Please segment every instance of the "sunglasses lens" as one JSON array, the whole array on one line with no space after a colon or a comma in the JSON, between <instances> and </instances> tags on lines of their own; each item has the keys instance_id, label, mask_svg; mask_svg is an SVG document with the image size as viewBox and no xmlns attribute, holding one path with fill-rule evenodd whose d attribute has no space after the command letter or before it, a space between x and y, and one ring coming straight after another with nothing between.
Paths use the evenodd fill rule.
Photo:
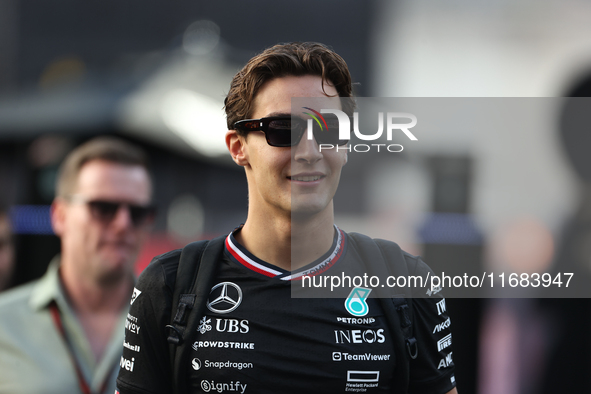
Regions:
<instances>
[{"instance_id":1,"label":"sunglasses lens","mask_svg":"<svg viewBox=\"0 0 591 394\"><path fill-rule=\"evenodd\" d=\"M239 129L247 132L250 131L258 130L260 126L260 122L257 120L253 120L251 121L242 121L235 123L235 127Z\"/></svg>"},{"instance_id":2,"label":"sunglasses lens","mask_svg":"<svg viewBox=\"0 0 591 394\"><path fill-rule=\"evenodd\" d=\"M237 122L235 126L239 129L246 131L252 131L259 130L264 131L268 145L278 147L288 147L297 145L300 141L302 137L307 131L307 126L310 122L304 119L296 117L271 117L258 120ZM322 123L318 120L312 123L313 133L317 143L337 145L346 145L348 140L339 140L339 122L337 117L329 114L322 119Z\"/></svg>"},{"instance_id":3,"label":"sunglasses lens","mask_svg":"<svg viewBox=\"0 0 591 394\"><path fill-rule=\"evenodd\" d=\"M136 227L144 224L148 221L152 219L154 216L155 211L153 207L130 206L130 213L132 221Z\"/></svg>"},{"instance_id":4,"label":"sunglasses lens","mask_svg":"<svg viewBox=\"0 0 591 394\"><path fill-rule=\"evenodd\" d=\"M153 207L148 207L132 205L128 205L124 203L111 202L105 201L89 201L88 203L92 216L97 220L106 224L111 222L115 217L121 205L128 207L131 220L134 226L141 226L154 218L155 210Z\"/></svg>"},{"instance_id":5,"label":"sunglasses lens","mask_svg":"<svg viewBox=\"0 0 591 394\"><path fill-rule=\"evenodd\" d=\"M302 131L299 122L294 122L289 118L285 118L281 119L271 119L266 126L266 135L267 141L271 146L284 147L291 146L297 143L301 137Z\"/></svg>"},{"instance_id":6,"label":"sunglasses lens","mask_svg":"<svg viewBox=\"0 0 591 394\"><path fill-rule=\"evenodd\" d=\"M110 202L100 201L89 201L88 205L94 218L103 222L108 222L112 220L117 212L118 208L119 208L119 204Z\"/></svg>"}]
</instances>

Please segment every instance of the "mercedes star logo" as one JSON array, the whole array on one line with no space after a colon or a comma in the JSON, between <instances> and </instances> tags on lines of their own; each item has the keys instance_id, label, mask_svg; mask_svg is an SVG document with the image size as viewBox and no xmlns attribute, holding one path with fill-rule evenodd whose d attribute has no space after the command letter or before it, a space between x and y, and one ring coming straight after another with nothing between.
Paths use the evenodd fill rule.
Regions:
<instances>
[{"instance_id":1,"label":"mercedes star logo","mask_svg":"<svg viewBox=\"0 0 591 394\"><path fill-rule=\"evenodd\" d=\"M213 312L223 314L228 313L236 309L240 304L242 300L242 292L239 286L231 282L223 282L214 286L211 290L209 299L206 305L209 310Z\"/></svg>"}]
</instances>

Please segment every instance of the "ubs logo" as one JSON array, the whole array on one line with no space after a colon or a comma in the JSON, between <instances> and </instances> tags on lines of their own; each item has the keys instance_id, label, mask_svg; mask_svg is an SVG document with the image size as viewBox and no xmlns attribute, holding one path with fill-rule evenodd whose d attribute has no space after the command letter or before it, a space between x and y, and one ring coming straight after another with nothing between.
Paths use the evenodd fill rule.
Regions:
<instances>
[{"instance_id":1,"label":"ubs logo","mask_svg":"<svg viewBox=\"0 0 591 394\"><path fill-rule=\"evenodd\" d=\"M249 320L225 319L216 318L215 328L217 332L239 333L244 334L249 332ZM203 317L197 330L199 332L202 334L212 330L211 318Z\"/></svg>"},{"instance_id":2,"label":"ubs logo","mask_svg":"<svg viewBox=\"0 0 591 394\"><path fill-rule=\"evenodd\" d=\"M215 313L224 314L231 312L238 308L242 300L242 292L239 286L231 282L223 282L216 285L212 288L206 305L209 310Z\"/></svg>"},{"instance_id":3,"label":"ubs logo","mask_svg":"<svg viewBox=\"0 0 591 394\"><path fill-rule=\"evenodd\" d=\"M211 319L207 319L207 317L203 317L200 321L197 331L203 334L206 332L211 330L212 326L210 325L211 321Z\"/></svg>"},{"instance_id":4,"label":"ubs logo","mask_svg":"<svg viewBox=\"0 0 591 394\"><path fill-rule=\"evenodd\" d=\"M239 321L235 319L216 319L216 331L220 332L237 333L249 333L249 320L243 320Z\"/></svg>"}]
</instances>

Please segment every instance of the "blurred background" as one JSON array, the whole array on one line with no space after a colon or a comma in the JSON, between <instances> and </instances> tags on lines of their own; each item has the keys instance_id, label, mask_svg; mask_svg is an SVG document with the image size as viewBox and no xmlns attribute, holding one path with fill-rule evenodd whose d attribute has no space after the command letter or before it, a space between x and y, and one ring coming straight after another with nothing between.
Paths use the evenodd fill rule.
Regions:
<instances>
[{"instance_id":1,"label":"blurred background","mask_svg":"<svg viewBox=\"0 0 591 394\"><path fill-rule=\"evenodd\" d=\"M68 150L98 134L115 134L143 146L150 154L156 188L154 196L159 212L152 238L138 260L139 273L153 256L195 240L229 232L246 218L247 197L244 173L225 152L223 101L233 75L255 54L277 42L316 41L327 44L348 61L358 96L399 97L588 97L591 89L591 2L581 0L443 1L412 0L238 1L61 1L0 0L0 203L10 206L10 219L15 236L17 261L12 286L40 277L60 245L51 230L48 216L57 168ZM489 266L506 268L526 264L531 272L551 272L558 263L591 266L591 170L589 122L570 123L572 106L566 99L561 110L549 113L545 126L518 137L499 129L498 136L472 133L467 144L465 131L446 131L445 142L428 144L366 174L366 166L352 166L340 188L347 198L336 198L337 225L372 235L385 232L409 251L421 255L435 269L452 260L465 271ZM587 333L591 330L590 305L587 300L473 299L449 300L454 332L454 353L459 393L505 393L588 392L591 346ZM577 100L577 115L589 107Z\"/></svg>"}]
</instances>

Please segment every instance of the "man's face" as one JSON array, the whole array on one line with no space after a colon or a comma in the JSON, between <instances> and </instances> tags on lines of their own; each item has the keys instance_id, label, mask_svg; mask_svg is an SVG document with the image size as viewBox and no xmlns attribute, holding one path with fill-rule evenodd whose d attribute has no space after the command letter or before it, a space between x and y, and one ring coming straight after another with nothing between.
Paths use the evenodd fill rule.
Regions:
<instances>
[{"instance_id":1,"label":"man's face","mask_svg":"<svg viewBox=\"0 0 591 394\"><path fill-rule=\"evenodd\" d=\"M9 219L6 215L0 214L0 291L8 285L12 276L14 265L14 248L12 240L12 236L10 226Z\"/></svg>"},{"instance_id":2,"label":"man's face","mask_svg":"<svg viewBox=\"0 0 591 394\"><path fill-rule=\"evenodd\" d=\"M100 160L94 160L84 164L79 173L76 189L71 198L57 199L53 208L52 219L54 227L62 242L62 262L74 265L77 272L91 280L106 283L112 282L132 273L135 260L140 248L148 233L151 220L138 226L133 224L128 205L141 206L149 206L151 196L151 185L147 171L142 166L121 164ZM121 203L111 220L107 220L99 216L90 201Z\"/></svg>"},{"instance_id":3,"label":"man's face","mask_svg":"<svg viewBox=\"0 0 591 394\"><path fill-rule=\"evenodd\" d=\"M233 132L229 133L227 139L228 145L237 163L245 167L249 186L249 205L267 214L275 212L290 215L313 215L332 208L332 199L338 186L342 166L347 162L346 150L338 152L334 149L320 151L317 143L314 139L308 140L304 134L298 145L291 147L274 147L267 144L264 132L250 132L246 137L231 137ZM336 88L326 83L323 88L321 76L289 76L272 79L263 85L256 96L252 119L291 114L291 98L296 97L310 97L307 106L316 110L325 109L342 109ZM242 144L238 154L233 150L231 142L234 138L241 138ZM299 111L294 116L305 116Z\"/></svg>"}]
</instances>

